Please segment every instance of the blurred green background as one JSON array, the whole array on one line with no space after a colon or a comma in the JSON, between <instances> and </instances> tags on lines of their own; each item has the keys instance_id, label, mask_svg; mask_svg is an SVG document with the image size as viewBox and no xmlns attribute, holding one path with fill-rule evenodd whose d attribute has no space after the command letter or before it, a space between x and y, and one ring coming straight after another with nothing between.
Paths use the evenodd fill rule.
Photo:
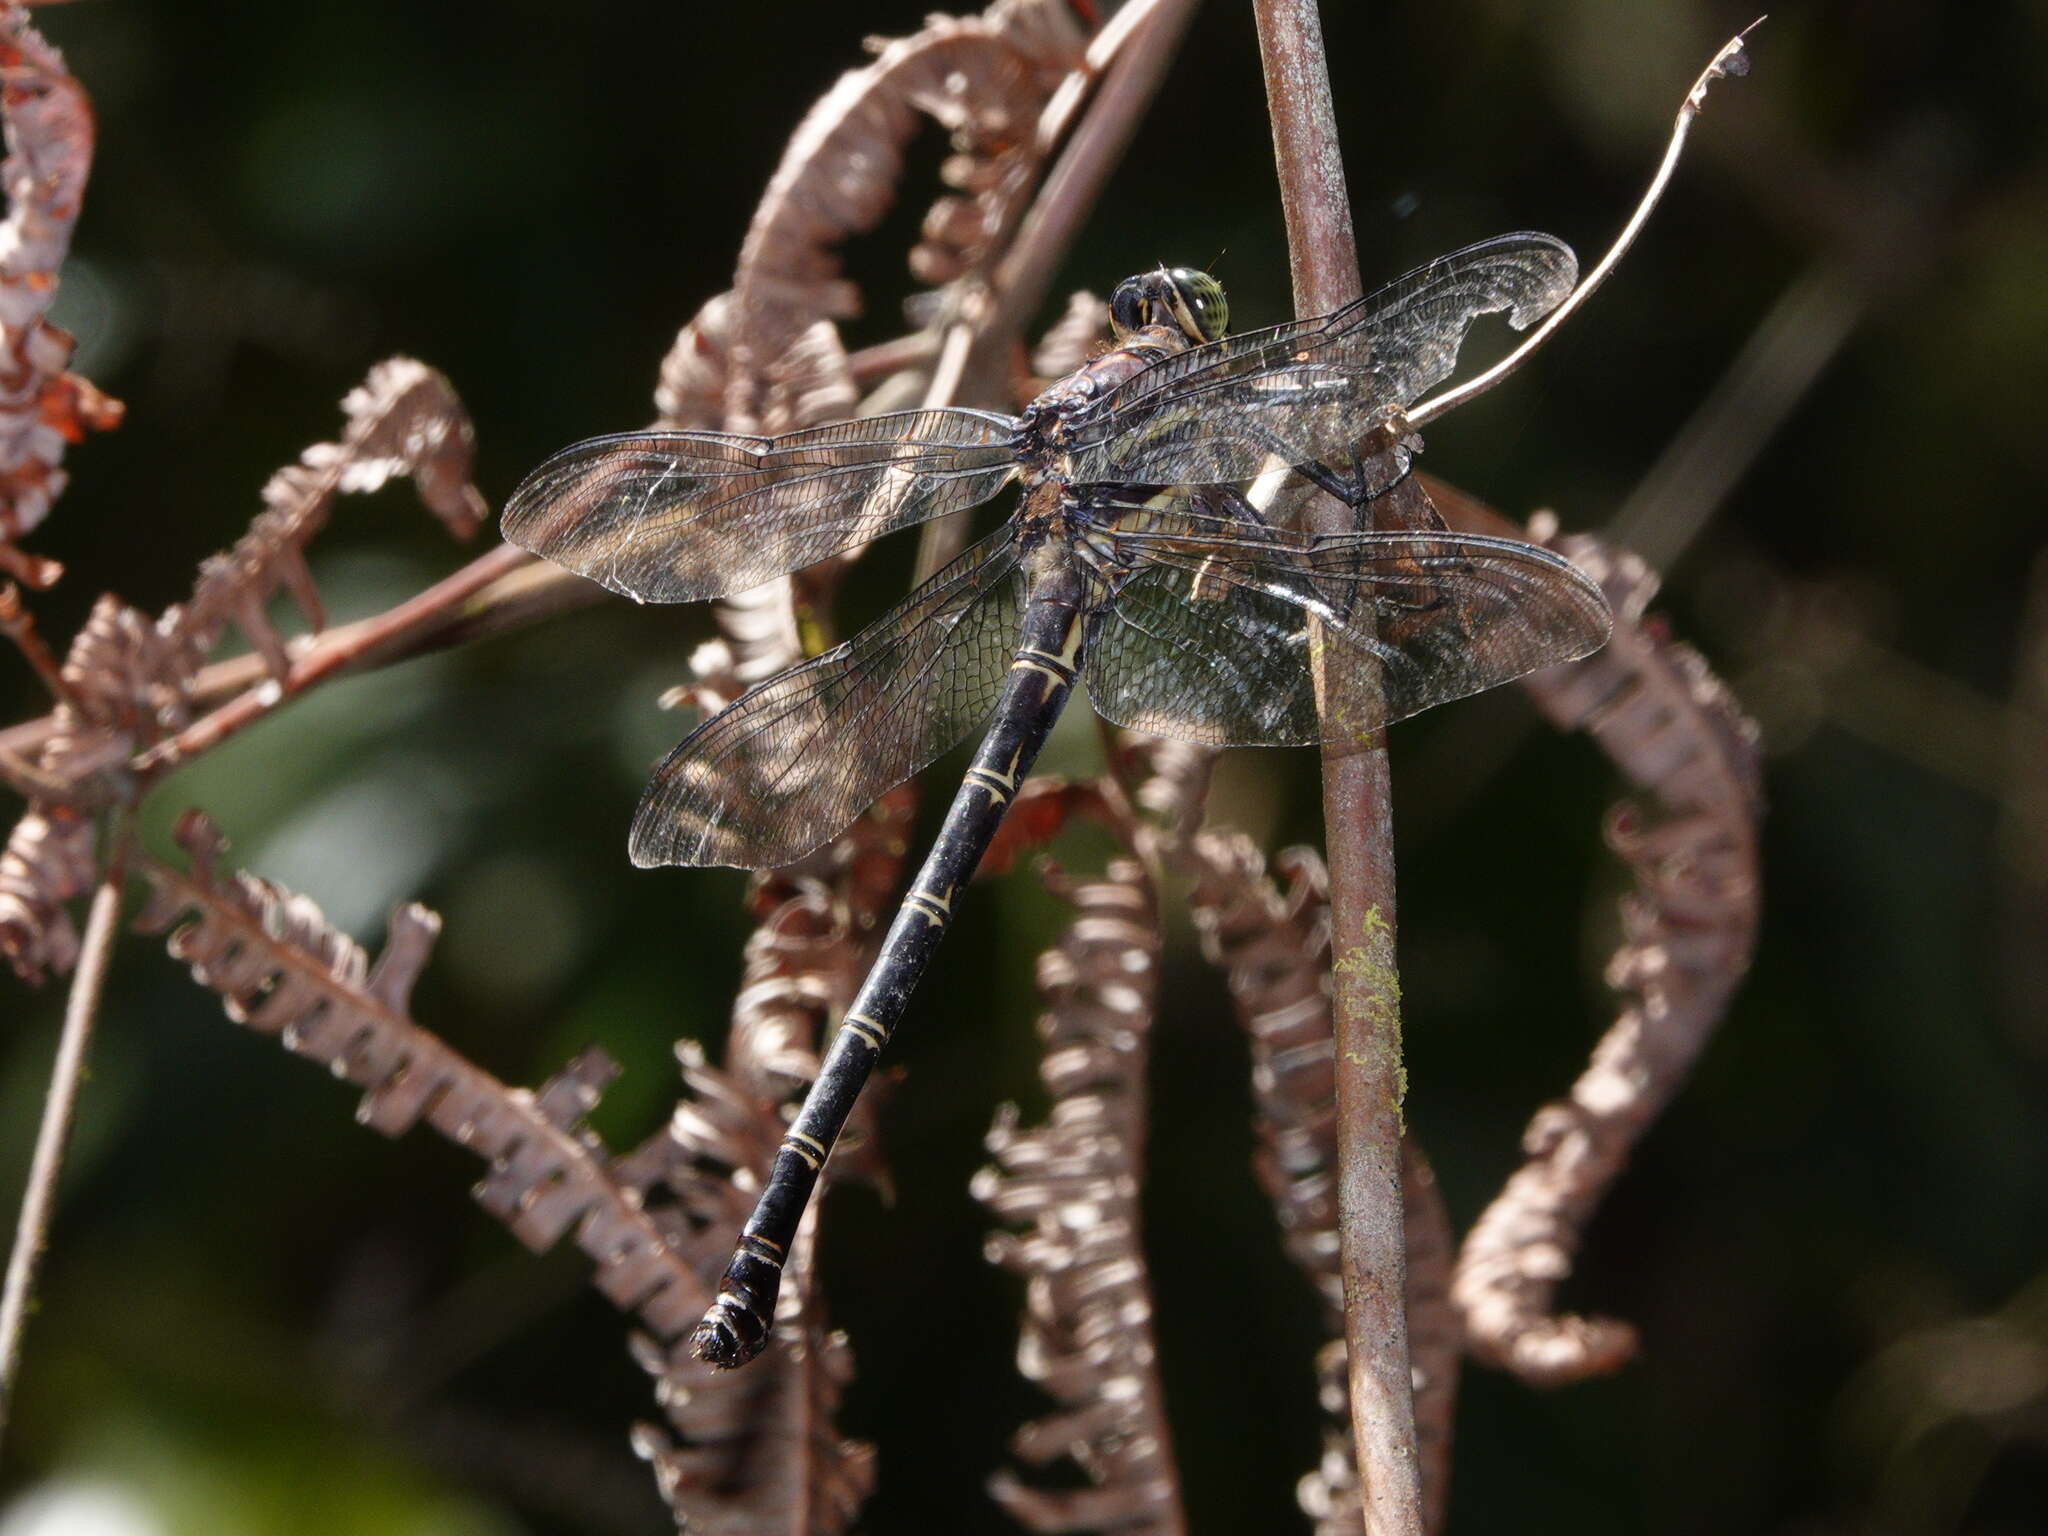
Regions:
<instances>
[{"instance_id":1,"label":"blurred green background","mask_svg":"<svg viewBox=\"0 0 2048 1536\"><path fill-rule=\"evenodd\" d=\"M1757 36L1753 77L1719 87L1671 196L1613 283L1518 380L1431 430L1430 467L1518 515L1551 505L1570 529L1626 523L1670 567L1664 605L1763 722L1768 758L1765 924L1755 970L1701 1066L1600 1215L1566 1300L1639 1321L1646 1355L1615 1379L1551 1395L1470 1369L1459 1416L1453 1531L1700 1534L2048 1530L2048 780L2048 575L2042 567L2048 324L2044 10L1895 2L1788 6ZM123 429L71 451L72 487L32 546L72 568L37 611L60 642L102 588L156 610L246 524L266 475L338 428L337 400L379 357L404 350L447 372L478 423L480 483L495 502L551 448L649 419L653 372L677 326L726 281L751 208L797 119L874 34L911 32L930 0L780 4L427 0L293 7L99 0L37 13L96 98L101 150L58 308L87 374L130 406ZM625 1435L654 1405L575 1253L532 1259L467 1200L474 1163L424 1132L392 1145L352 1124L352 1094L225 1019L150 940L120 950L0 1481L0 1532L660 1532L668 1521ZM630 870L623 835L647 765L681 727L654 707L709 618L613 602L520 635L326 690L191 769L158 795L153 836L187 803L210 810L247 866L305 892L372 946L392 902L417 896L447 918L416 1014L505 1079L533 1083L592 1041L627 1064L597 1123L621 1147L659 1125L674 1094L673 1038L720 1038L738 965L740 875ZM1411 1117L1462 1227L1510 1170L1529 1111L1565 1089L1611 1009L1600 979L1623 879L1598 838L1613 771L1505 689L1394 733ZM861 1364L843 1426L882 1447L873 1532L1004 1530L979 1489L1034 1399L1011 1373L1016 1287L984 1266L967 1180L997 1102L1036 1104L1030 969L1058 913L1026 876L978 891L905 1031L886 1135L901 1198L835 1197L825 1264ZM1684 88L1745 7L1467 2L1330 5L1326 26L1367 280L1503 229L1545 228L1597 253L1639 191ZM1147 1218L1177 1448L1198 1532L1298 1530L1291 1485L1316 1457L1315 1313L1250 1178L1245 1046L1181 922L1172 933ZM1243 326L1286 317L1289 290L1249 6L1212 0L1058 285L1096 287L1159 260L1215 266ZM402 488L341 505L313 560L335 619L367 615L465 559ZM0 1187L11 1219L62 1001L7 984L0 1055ZM1234 757L1211 812L1277 841L1317 835L1310 755ZM848 257L871 297L854 342L894 335L906 244L942 151L933 132L914 151L911 204ZM1731 367L1747 370L1688 467L1651 472ZM907 550L865 562L861 604L903 579ZM6 720L42 708L21 666L5 666ZM1091 736L1066 731L1047 766L1085 769Z\"/></svg>"}]
</instances>

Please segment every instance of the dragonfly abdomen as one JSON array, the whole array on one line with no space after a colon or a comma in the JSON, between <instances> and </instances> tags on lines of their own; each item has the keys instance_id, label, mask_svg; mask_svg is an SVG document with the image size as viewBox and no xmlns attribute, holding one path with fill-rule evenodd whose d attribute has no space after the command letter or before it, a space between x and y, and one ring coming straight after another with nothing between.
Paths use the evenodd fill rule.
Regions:
<instances>
[{"instance_id":1,"label":"dragonfly abdomen","mask_svg":"<svg viewBox=\"0 0 2048 1536\"><path fill-rule=\"evenodd\" d=\"M1056 547L1042 546L1016 649L994 715L930 852L906 894L866 980L826 1051L817 1080L776 1154L767 1185L735 1249L714 1302L691 1336L697 1355L719 1366L737 1366L756 1356L767 1340L786 1257L821 1171L856 1099L953 918L957 897L972 875L1072 691L1081 663L1085 626L1082 574Z\"/></svg>"}]
</instances>

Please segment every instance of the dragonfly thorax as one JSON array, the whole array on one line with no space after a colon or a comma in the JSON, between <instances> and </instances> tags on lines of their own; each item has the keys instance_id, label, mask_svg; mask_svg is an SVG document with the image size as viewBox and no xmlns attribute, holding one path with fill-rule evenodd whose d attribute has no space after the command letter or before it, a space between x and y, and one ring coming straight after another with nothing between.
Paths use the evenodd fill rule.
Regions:
<instances>
[{"instance_id":1,"label":"dragonfly thorax","mask_svg":"<svg viewBox=\"0 0 2048 1536\"><path fill-rule=\"evenodd\" d=\"M1149 325L1122 335L1119 344L1043 389L1021 412L1017 448L1021 459L1057 474L1063 473L1070 426L1093 417L1099 404L1117 388L1159 362L1189 349L1187 335L1174 325Z\"/></svg>"}]
</instances>

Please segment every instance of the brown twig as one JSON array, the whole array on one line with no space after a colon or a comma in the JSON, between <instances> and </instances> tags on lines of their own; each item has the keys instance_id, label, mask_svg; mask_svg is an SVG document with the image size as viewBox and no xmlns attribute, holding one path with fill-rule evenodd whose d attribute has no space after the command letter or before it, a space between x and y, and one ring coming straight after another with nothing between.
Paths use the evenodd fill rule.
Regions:
<instances>
[{"instance_id":1,"label":"brown twig","mask_svg":"<svg viewBox=\"0 0 2048 1536\"><path fill-rule=\"evenodd\" d=\"M1301 1483L1299 1499L1321 1536L1355 1536L1364 1529L1351 1427L1337 1195L1340 1155L1329 988L1330 926L1327 879L1321 861L1306 849L1283 852L1276 861L1284 888L1269 874L1265 854L1244 834L1209 830L1168 846L1173 866L1193 879L1189 909L1207 957L1223 969L1238 1017L1250 1040L1257 1133L1254 1168L1276 1211L1288 1253L1318 1290L1333 1338L1318 1357L1319 1395L1328 1417L1322 1464ZM1427 1162L1409 1139L1402 1155L1407 1300L1425 1530L1439 1530L1448 1497L1451 1429L1463 1335L1448 1296L1455 1250ZM1162 799L1157 753L1147 802Z\"/></svg>"},{"instance_id":2,"label":"brown twig","mask_svg":"<svg viewBox=\"0 0 2048 1536\"><path fill-rule=\"evenodd\" d=\"M0 1441L4 1441L19 1367L26 1321L45 1244L89 1050L111 963L127 861L128 818L124 816L111 834L115 849L93 899L66 1009L0 1301Z\"/></svg>"},{"instance_id":3,"label":"brown twig","mask_svg":"<svg viewBox=\"0 0 2048 1536\"><path fill-rule=\"evenodd\" d=\"M1333 972L1339 1160L1338 1204L1353 1426L1368 1536L1420 1536L1423 1524L1407 1330L1400 1168L1402 1069L1389 771L1383 742L1324 749L1324 811L1336 956ZM1254 0L1289 246L1297 314L1331 312L1361 292L1347 195L1330 100L1328 72L1314 0ZM1378 678L1349 668L1319 702L1328 710L1379 689ZM1312 532L1342 532L1353 525L1347 508L1319 495L1306 511Z\"/></svg>"},{"instance_id":4,"label":"brown twig","mask_svg":"<svg viewBox=\"0 0 2048 1536\"><path fill-rule=\"evenodd\" d=\"M237 709L267 714L303 696L314 684L394 665L429 652L520 627L603 599L603 588L518 551L500 547L457 570L440 583L375 616L287 642L292 662L323 656L317 675L298 690L288 688L244 701ZM192 678L186 697L194 708L218 709L265 683L269 675L264 659L252 653L209 665ZM25 758L39 750L60 727L54 713L0 730L0 751ZM254 718L236 720L231 729L245 728Z\"/></svg>"},{"instance_id":5,"label":"brown twig","mask_svg":"<svg viewBox=\"0 0 2048 1536\"><path fill-rule=\"evenodd\" d=\"M413 655L458 621L473 621L485 590L533 562L533 557L510 546L500 546L482 555L434 585L369 620L321 634L290 657L281 676L257 683L136 759L133 768L139 782L147 786L339 674L362 670L374 658L397 659L394 648L403 645L402 655ZM576 580L558 572L561 583Z\"/></svg>"}]
</instances>

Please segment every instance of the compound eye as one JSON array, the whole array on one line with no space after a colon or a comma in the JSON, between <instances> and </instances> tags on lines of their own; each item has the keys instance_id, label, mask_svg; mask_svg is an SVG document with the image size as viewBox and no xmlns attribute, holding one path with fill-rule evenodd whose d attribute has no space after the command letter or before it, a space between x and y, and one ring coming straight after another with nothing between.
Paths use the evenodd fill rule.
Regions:
<instances>
[{"instance_id":1,"label":"compound eye","mask_svg":"<svg viewBox=\"0 0 2048 1536\"><path fill-rule=\"evenodd\" d=\"M1110 302L1110 314L1112 329L1119 341L1146 323L1147 293L1141 278L1133 277L1121 281L1113 291Z\"/></svg>"},{"instance_id":2,"label":"compound eye","mask_svg":"<svg viewBox=\"0 0 2048 1536\"><path fill-rule=\"evenodd\" d=\"M1199 342L1215 341L1225 333L1228 319L1228 306L1222 287L1217 280L1205 272L1187 268L1174 268L1169 275L1176 317L1189 335Z\"/></svg>"}]
</instances>

